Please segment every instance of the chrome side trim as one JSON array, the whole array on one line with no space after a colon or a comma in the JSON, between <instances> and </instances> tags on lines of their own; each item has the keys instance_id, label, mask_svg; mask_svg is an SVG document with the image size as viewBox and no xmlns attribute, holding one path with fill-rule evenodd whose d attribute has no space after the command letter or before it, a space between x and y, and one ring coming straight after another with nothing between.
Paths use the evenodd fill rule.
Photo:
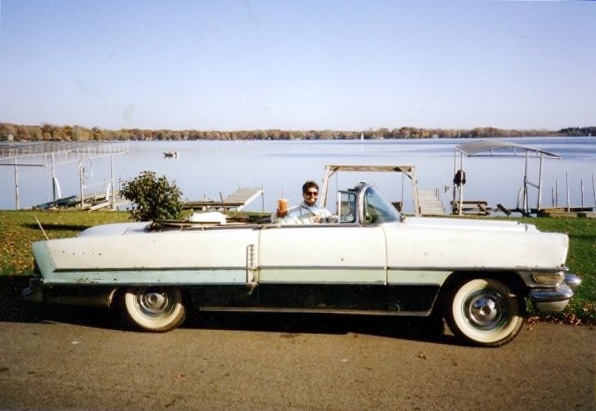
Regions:
<instances>
[{"instance_id":1,"label":"chrome side trim","mask_svg":"<svg viewBox=\"0 0 596 411\"><path fill-rule=\"evenodd\" d=\"M382 316L405 317L409 316L418 317L427 317L431 314L431 310L427 311L402 311L346 309L332 308L297 308L275 307L240 307L218 306L199 306L199 311L206 312L260 312L265 313L269 312L278 313L304 313L327 314L365 315L366 316Z\"/></svg>"}]
</instances>

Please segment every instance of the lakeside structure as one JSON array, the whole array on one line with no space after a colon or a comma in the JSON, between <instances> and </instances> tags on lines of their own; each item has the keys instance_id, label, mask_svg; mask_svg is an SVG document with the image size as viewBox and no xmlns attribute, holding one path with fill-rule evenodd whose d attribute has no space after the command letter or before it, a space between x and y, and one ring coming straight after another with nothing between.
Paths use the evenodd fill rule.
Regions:
<instances>
[{"instance_id":1,"label":"lakeside structure","mask_svg":"<svg viewBox=\"0 0 596 411\"><path fill-rule=\"evenodd\" d=\"M542 188L543 160L548 158L555 159L560 159L559 155L547 151L532 147L504 141L496 140L478 140L456 146L454 155L453 208L455 213L462 215L465 202L464 197L464 187L466 180L464 169L464 158L475 156L489 156L502 155L516 157L523 154L525 161L523 184L518 197L517 209L524 215L530 215L531 211L529 204L528 188L534 188L538 190L536 210L537 214L542 208ZM538 176L536 182L531 182L528 175L530 155L533 155L539 159L539 163ZM504 206L499 207L504 209Z\"/></svg>"},{"instance_id":2,"label":"lakeside structure","mask_svg":"<svg viewBox=\"0 0 596 411\"><path fill-rule=\"evenodd\" d=\"M486 201L464 200L464 187L466 180L464 168L464 157L492 157L496 156L515 157L522 157L524 161L524 167L523 182L518 194L516 207L513 211L499 203L496 208L507 215L517 212L525 216L537 215L542 216L567 213L567 215L582 213L594 213L594 207L584 207L583 202L581 207L571 207L568 194L567 207L543 207L543 175L545 159L561 159L560 155L539 148L493 139L484 139L469 142L456 146L454 152L454 159L453 170L454 174L453 185L453 214L463 215L465 211L487 215L491 213ZM530 179L530 162L531 158L538 159L537 175ZM537 195L535 208L530 207L529 196L530 189L536 189ZM596 202L596 187L594 183L594 178L592 174L592 185ZM583 193L583 180L582 182L582 195Z\"/></svg>"},{"instance_id":3,"label":"lakeside structure","mask_svg":"<svg viewBox=\"0 0 596 411\"><path fill-rule=\"evenodd\" d=\"M419 199L430 198L421 206L423 215L451 214L453 210L454 190L452 169L456 172L454 149L459 145L484 142L507 143L504 139L427 139L422 140L294 141L236 141L76 143L48 142L70 158L54 155L53 165L49 148L39 150L44 143L22 142L0 143L1 148L18 148L17 153L39 156L16 159L17 171L13 184L11 176L15 163L4 156L5 173L2 179L2 208L11 210L20 190L20 206L48 208L66 206L80 207L81 203L78 193L85 197L84 208L104 205L110 197L111 187L117 187L118 181L125 181L149 169L175 182L184 191L184 202L208 201L234 208L228 197L243 187L261 187L261 207L250 205L246 210L255 212L257 208L271 210L276 197L285 193L293 203L294 188L306 177L317 180L325 164L383 165L400 163L417 165L422 188L419 192ZM596 152L593 138L538 138L510 139L524 146L540 147L542 151L560 154L561 159L546 163L543 185L546 207L536 207L549 212L581 212L592 204L593 162ZM466 160L467 186L462 210L464 214L501 215L525 209L518 200L518 189L524 175L522 150L511 156L504 155ZM527 178L528 208L535 214L536 195L534 171L537 159L530 155L532 179ZM398 197L391 182L386 182L382 176L357 177L375 181L385 192ZM118 165L115 186L111 153L122 152L117 146L124 147L127 154ZM164 158L163 152L174 150L182 155L174 158ZM81 152L90 151L94 154L90 157L81 157ZM561 190L567 190L567 206L563 207L565 200ZM403 211L407 214L414 212L408 204ZM95 153L111 157L96 160ZM33 163L30 167L19 165ZM262 196L266 189L268 197ZM96 193L99 198L91 200Z\"/></svg>"},{"instance_id":4,"label":"lakeside structure","mask_svg":"<svg viewBox=\"0 0 596 411\"><path fill-rule=\"evenodd\" d=\"M0 166L12 167L14 172L15 202L15 209L20 210L20 194L19 167L34 167L51 168L51 180L53 196L53 200L44 204L40 204L40 208L49 208L74 204L78 204L81 208L92 207L100 208L109 206L116 208L116 199L113 164L113 156L126 153L128 149L127 143L119 142L46 142L28 143L14 142L7 143L1 142L0 147ZM86 184L88 169L84 166L91 165L92 159L110 156L110 180L105 189L105 195L90 193L86 193ZM55 171L56 165L77 162L79 166L79 197L74 196L62 197L60 184ZM103 200L100 207L96 200ZM93 200L93 204L87 204L89 200Z\"/></svg>"}]
</instances>

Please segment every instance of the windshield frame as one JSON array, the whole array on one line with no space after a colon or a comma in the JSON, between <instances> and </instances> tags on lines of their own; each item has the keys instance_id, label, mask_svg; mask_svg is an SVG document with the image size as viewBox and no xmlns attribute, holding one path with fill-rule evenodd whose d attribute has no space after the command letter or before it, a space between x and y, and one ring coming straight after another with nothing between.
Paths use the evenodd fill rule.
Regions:
<instances>
[{"instance_id":1,"label":"windshield frame","mask_svg":"<svg viewBox=\"0 0 596 411\"><path fill-rule=\"evenodd\" d=\"M401 220L401 215L397 209L386 198L374 184L363 184L360 189L360 218L363 225L374 225L387 223L398 222Z\"/></svg>"}]
</instances>

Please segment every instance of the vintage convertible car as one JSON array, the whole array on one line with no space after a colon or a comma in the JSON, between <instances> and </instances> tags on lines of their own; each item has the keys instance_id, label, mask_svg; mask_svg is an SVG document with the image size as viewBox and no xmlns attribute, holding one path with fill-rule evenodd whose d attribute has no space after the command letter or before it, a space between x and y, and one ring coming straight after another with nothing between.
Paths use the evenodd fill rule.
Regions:
<instances>
[{"instance_id":1,"label":"vintage convertible car","mask_svg":"<svg viewBox=\"0 0 596 411\"><path fill-rule=\"evenodd\" d=\"M174 329L183 322L187 309L211 310L338 313L398 316L433 316L444 318L455 335L476 345L497 346L507 343L517 335L523 324L527 299L539 310L560 311L564 309L580 280L567 272L565 265L569 239L565 234L539 232L534 225L512 222L442 218L403 217L373 184L359 183L354 188L337 192L336 208L337 222L308 225L283 225L268 223L237 224L228 222L220 215L215 219L195 218L200 221L156 227L154 223L127 223L98 226L85 230L76 238L41 241L32 244L38 275L29 292L47 302L105 305L120 310L131 325L142 330L163 331Z\"/></svg>"}]
</instances>

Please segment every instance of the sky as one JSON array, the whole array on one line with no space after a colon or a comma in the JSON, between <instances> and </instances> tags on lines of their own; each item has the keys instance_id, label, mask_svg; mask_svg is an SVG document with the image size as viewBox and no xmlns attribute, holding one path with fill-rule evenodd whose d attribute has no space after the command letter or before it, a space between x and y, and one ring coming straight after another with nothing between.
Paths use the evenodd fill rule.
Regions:
<instances>
[{"instance_id":1,"label":"sky","mask_svg":"<svg viewBox=\"0 0 596 411\"><path fill-rule=\"evenodd\" d=\"M596 1L403 0L0 0L0 122L29 125L72 125L110 129L132 128L186 130L363 130L408 127L458 129L481 127L552 130L568 127L596 125Z\"/></svg>"}]
</instances>

